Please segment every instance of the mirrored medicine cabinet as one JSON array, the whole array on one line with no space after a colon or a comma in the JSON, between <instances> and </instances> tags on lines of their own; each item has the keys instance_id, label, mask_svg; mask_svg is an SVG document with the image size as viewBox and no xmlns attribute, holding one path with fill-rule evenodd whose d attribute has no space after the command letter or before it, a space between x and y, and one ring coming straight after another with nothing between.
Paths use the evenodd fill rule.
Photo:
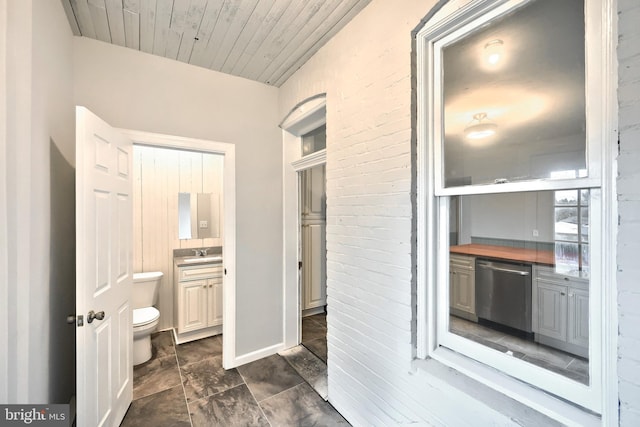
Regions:
<instances>
[{"instance_id":1,"label":"mirrored medicine cabinet","mask_svg":"<svg viewBox=\"0 0 640 427\"><path fill-rule=\"evenodd\" d=\"M216 193L178 193L178 225L179 239L193 239L216 238L220 237L220 196Z\"/></svg>"}]
</instances>

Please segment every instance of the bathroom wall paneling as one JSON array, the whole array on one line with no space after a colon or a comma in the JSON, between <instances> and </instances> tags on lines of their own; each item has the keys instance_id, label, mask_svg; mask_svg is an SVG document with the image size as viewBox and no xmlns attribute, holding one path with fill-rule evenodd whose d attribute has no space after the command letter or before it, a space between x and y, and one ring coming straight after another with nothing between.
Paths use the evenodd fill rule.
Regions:
<instances>
[{"instance_id":1,"label":"bathroom wall paneling","mask_svg":"<svg viewBox=\"0 0 640 427\"><path fill-rule=\"evenodd\" d=\"M164 274L159 292L158 307L160 314L159 330L173 328L174 311L173 290L173 250L181 248L195 248L215 246L222 246L222 234L217 238L178 240L178 192L199 193L212 193L221 199L222 189L223 156L214 154L139 145L135 145L134 153L134 271L162 271ZM221 221L219 230L223 230Z\"/></svg>"}]
</instances>

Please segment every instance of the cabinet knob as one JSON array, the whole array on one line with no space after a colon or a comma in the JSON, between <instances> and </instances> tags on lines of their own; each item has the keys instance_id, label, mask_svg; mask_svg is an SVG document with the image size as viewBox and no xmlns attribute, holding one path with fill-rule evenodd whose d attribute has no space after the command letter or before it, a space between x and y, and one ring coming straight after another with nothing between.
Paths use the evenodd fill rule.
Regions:
<instances>
[{"instance_id":1,"label":"cabinet knob","mask_svg":"<svg viewBox=\"0 0 640 427\"><path fill-rule=\"evenodd\" d=\"M565 296L566 294L563 292L561 292L561 296Z\"/></svg>"}]
</instances>

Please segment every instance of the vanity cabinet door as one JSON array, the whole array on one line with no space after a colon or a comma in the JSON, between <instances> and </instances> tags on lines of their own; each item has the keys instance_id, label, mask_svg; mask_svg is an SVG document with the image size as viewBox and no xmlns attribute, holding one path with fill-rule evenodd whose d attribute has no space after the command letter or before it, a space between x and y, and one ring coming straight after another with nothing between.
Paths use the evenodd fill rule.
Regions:
<instances>
[{"instance_id":1,"label":"vanity cabinet door","mask_svg":"<svg viewBox=\"0 0 640 427\"><path fill-rule=\"evenodd\" d=\"M207 299L208 285L207 280L195 280L186 282L180 282L179 301L178 333L183 333L192 331L207 327Z\"/></svg>"},{"instance_id":2,"label":"vanity cabinet door","mask_svg":"<svg viewBox=\"0 0 640 427\"><path fill-rule=\"evenodd\" d=\"M223 287L222 282L218 279L208 279L208 326L216 326L222 324L222 309Z\"/></svg>"}]
</instances>

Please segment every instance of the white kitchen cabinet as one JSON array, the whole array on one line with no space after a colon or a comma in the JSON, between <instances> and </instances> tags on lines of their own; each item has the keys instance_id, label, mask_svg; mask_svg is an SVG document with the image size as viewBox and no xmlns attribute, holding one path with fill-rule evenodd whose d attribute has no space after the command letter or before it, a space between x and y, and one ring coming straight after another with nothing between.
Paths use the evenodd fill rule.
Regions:
<instances>
[{"instance_id":1,"label":"white kitchen cabinet","mask_svg":"<svg viewBox=\"0 0 640 427\"><path fill-rule=\"evenodd\" d=\"M533 315L532 327L537 342L583 357L588 358L589 332L589 301L588 280L553 272L553 268L537 266L535 270L534 282L532 287L533 299L532 311Z\"/></svg>"},{"instance_id":2,"label":"white kitchen cabinet","mask_svg":"<svg viewBox=\"0 0 640 427\"><path fill-rule=\"evenodd\" d=\"M326 305L326 260L325 225L323 224L309 224L302 227L302 238L303 264L302 270L303 280L303 310L308 310Z\"/></svg>"},{"instance_id":3,"label":"white kitchen cabinet","mask_svg":"<svg viewBox=\"0 0 640 427\"><path fill-rule=\"evenodd\" d=\"M568 306L568 327L567 340L569 343L588 348L589 338L589 295L588 291L577 289L569 289L568 294L569 299Z\"/></svg>"},{"instance_id":4,"label":"white kitchen cabinet","mask_svg":"<svg viewBox=\"0 0 640 427\"><path fill-rule=\"evenodd\" d=\"M567 286L560 286L556 284L539 280L537 286L537 330L534 331L546 336L560 340L564 340L566 336L567 316L567 304L566 300Z\"/></svg>"},{"instance_id":5,"label":"white kitchen cabinet","mask_svg":"<svg viewBox=\"0 0 640 427\"><path fill-rule=\"evenodd\" d=\"M475 302L475 257L451 254L450 257L450 268L449 272L450 284L450 313L470 320L477 321Z\"/></svg>"},{"instance_id":6,"label":"white kitchen cabinet","mask_svg":"<svg viewBox=\"0 0 640 427\"><path fill-rule=\"evenodd\" d=\"M184 265L180 266L176 265L175 271L176 285L176 302L175 337L178 344L222 333L222 297L223 281L222 277L223 267L219 264Z\"/></svg>"}]
</instances>

